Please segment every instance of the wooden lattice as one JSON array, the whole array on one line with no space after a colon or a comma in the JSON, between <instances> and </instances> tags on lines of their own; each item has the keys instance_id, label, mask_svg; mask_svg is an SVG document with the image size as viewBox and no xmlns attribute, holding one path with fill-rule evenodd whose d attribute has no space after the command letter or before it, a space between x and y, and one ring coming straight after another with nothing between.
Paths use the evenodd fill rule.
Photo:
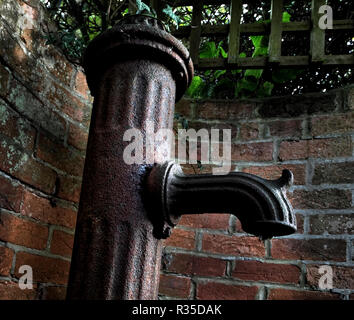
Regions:
<instances>
[{"instance_id":1,"label":"wooden lattice","mask_svg":"<svg viewBox=\"0 0 354 320\"><path fill-rule=\"evenodd\" d=\"M328 66L346 65L350 66L354 65L354 55L350 54L336 55L330 55L326 54L325 49L326 30L319 28L319 20L321 16L319 9L322 5L326 4L326 0L312 0L311 15L311 20L307 21L285 22L282 21L282 14L284 10L283 0L271 0L271 21L262 23L251 23L245 24L241 23L242 8L243 0L206 0L202 1L186 0L177 0L174 5L175 7L182 6L193 6L193 13L191 26L184 26L172 32L178 38L189 38L190 44L190 53L196 68L200 70L211 69L225 69L264 68L269 64L277 66L281 68L292 68L308 66L314 64ZM282 37L282 33L288 31L295 32L306 31L310 32L310 51L308 55L294 56L282 56L281 51ZM227 58L200 59L199 56L201 37L215 36L216 35L228 37L229 50ZM241 35L269 35L268 55L255 57L239 57ZM230 5L230 23L225 25L202 25L202 11L203 5L219 5L225 4ZM333 30L338 32L346 30L353 31L354 37L354 19L333 20ZM161 12L161 4L159 0L152 0L151 4L156 10L159 16Z\"/></svg>"}]
</instances>

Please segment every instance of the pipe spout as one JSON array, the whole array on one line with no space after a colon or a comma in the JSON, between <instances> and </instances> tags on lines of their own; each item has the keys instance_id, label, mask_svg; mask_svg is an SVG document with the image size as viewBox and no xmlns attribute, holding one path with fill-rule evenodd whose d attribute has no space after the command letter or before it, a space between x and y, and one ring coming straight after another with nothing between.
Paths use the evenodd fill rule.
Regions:
<instances>
[{"instance_id":1,"label":"pipe spout","mask_svg":"<svg viewBox=\"0 0 354 320\"><path fill-rule=\"evenodd\" d=\"M150 173L147 179L147 192L146 201L150 218L154 225L154 235L158 238L167 238L172 228L176 225L183 214L194 214L223 212L232 214L239 218L244 231L264 239L296 233L296 219L291 206L286 196L286 190L293 182L293 174L288 170L283 170L281 178L274 180L267 180L251 174L237 172L233 172L226 175L213 175L209 174L191 175L184 174L180 165L171 162L161 165L156 165Z\"/></svg>"}]
</instances>

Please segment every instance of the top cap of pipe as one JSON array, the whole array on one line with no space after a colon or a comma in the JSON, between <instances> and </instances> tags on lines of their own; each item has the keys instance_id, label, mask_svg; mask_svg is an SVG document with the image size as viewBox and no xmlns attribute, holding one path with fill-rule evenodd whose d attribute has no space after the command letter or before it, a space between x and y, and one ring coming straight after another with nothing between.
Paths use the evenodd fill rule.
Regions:
<instances>
[{"instance_id":1,"label":"top cap of pipe","mask_svg":"<svg viewBox=\"0 0 354 320\"><path fill-rule=\"evenodd\" d=\"M94 97L97 93L97 90L101 77L105 70L115 64L130 60L151 60L165 65L171 72L176 82L176 102L181 98L191 83L194 73L194 69L192 60L188 51L180 41L166 31L163 23L154 17L143 15L134 15L125 17L121 20L112 28L107 30L90 42L84 55L83 63L86 74L89 87Z\"/></svg>"}]
</instances>

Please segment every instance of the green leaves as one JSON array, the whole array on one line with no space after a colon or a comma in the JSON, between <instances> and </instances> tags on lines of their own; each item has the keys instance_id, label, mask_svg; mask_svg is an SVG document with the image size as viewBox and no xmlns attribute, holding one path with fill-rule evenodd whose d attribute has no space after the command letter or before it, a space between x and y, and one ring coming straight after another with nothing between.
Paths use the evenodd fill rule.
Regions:
<instances>
[{"instance_id":1,"label":"green leaves","mask_svg":"<svg viewBox=\"0 0 354 320\"><path fill-rule=\"evenodd\" d=\"M174 12L172 7L168 5L166 5L166 7L162 10L164 14L170 18L176 25L178 29L178 26L181 22L181 20Z\"/></svg>"},{"instance_id":2,"label":"green leaves","mask_svg":"<svg viewBox=\"0 0 354 320\"><path fill-rule=\"evenodd\" d=\"M151 14L151 10L149 6L145 4L142 0L136 0L137 11L136 14L148 13Z\"/></svg>"}]
</instances>

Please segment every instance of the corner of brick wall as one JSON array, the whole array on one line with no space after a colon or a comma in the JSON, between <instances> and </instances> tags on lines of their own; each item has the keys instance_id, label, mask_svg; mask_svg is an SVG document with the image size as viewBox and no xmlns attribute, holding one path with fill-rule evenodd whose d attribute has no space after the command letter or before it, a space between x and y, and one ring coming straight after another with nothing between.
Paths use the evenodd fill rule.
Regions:
<instances>
[{"instance_id":1,"label":"corner of brick wall","mask_svg":"<svg viewBox=\"0 0 354 320\"><path fill-rule=\"evenodd\" d=\"M45 33L49 21L45 10L38 0L21 1L17 0L1 0L0 5L0 246L0 299L64 299L69 269L84 160L92 103L83 72L72 64L55 48L46 44ZM17 284L21 275L18 268L23 265L29 265L33 267L34 286L33 290L21 290Z\"/></svg>"},{"instance_id":2,"label":"corner of brick wall","mask_svg":"<svg viewBox=\"0 0 354 320\"><path fill-rule=\"evenodd\" d=\"M233 170L256 174L268 179L278 178L285 167L293 171L295 178L295 183L288 192L288 196L295 210L298 224L298 232L294 235L263 241L244 233L238 220L229 214L186 215L165 244L161 270L160 299L292 299L354 299L354 224L353 213L354 166L353 149L354 123L354 86L325 93L240 101L191 100L186 98L177 104L176 111L188 120L189 128L232 129L232 150ZM333 290L320 290L319 285L320 274L319 269L323 264L333 269ZM210 166L205 166L200 170L196 167L186 168L187 172L210 172Z\"/></svg>"}]
</instances>

